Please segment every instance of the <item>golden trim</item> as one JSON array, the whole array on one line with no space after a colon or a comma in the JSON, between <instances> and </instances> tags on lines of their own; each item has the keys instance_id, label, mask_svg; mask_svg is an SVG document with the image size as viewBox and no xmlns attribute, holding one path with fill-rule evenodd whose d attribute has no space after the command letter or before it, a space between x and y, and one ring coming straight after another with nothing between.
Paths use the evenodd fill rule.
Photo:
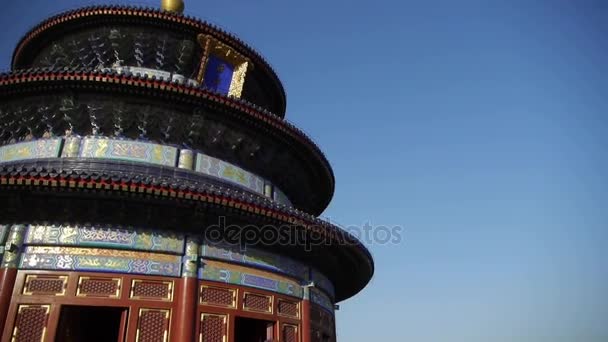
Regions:
<instances>
[{"instance_id":1,"label":"golden trim","mask_svg":"<svg viewBox=\"0 0 608 342\"><path fill-rule=\"evenodd\" d=\"M245 57L229 46L223 43L210 35L200 34L196 37L203 50L203 54L201 59L201 63L197 79L198 83L202 85L204 81L204 75L206 70L210 55L214 55L219 57L232 65L234 69L228 93L227 95L233 97L240 98L241 96L248 69L253 69L253 65L248 58Z\"/></svg>"},{"instance_id":2,"label":"golden trim","mask_svg":"<svg viewBox=\"0 0 608 342\"><path fill-rule=\"evenodd\" d=\"M17 312L19 315L22 311L22 309L29 308L29 307L44 308L46 309L45 315L47 315L43 329L41 337L40 342L45 340L47 329L48 321L48 317L50 310L51 305L42 305L33 304L29 305L19 305ZM11 338L11 342L14 342L18 338L18 334L19 330L17 326L15 326L12 333Z\"/></svg>"},{"instance_id":3,"label":"golden trim","mask_svg":"<svg viewBox=\"0 0 608 342\"><path fill-rule=\"evenodd\" d=\"M232 96L237 98L241 97L244 84L249 63L246 61L242 63L237 65L236 65L231 82L230 88L227 96Z\"/></svg>"},{"instance_id":4,"label":"golden trim","mask_svg":"<svg viewBox=\"0 0 608 342\"><path fill-rule=\"evenodd\" d=\"M144 308L140 308L139 312L138 313L138 317L136 333L136 342L139 342L140 329L139 327L140 323L140 319L143 313L147 311L155 311L164 312L165 314L165 319L167 319L167 325L164 331L163 338L163 342L167 342L168 340L168 335L170 327L171 321L170 323L171 317L171 310L167 309L162 309Z\"/></svg>"},{"instance_id":5,"label":"golden trim","mask_svg":"<svg viewBox=\"0 0 608 342\"><path fill-rule=\"evenodd\" d=\"M80 276L78 281L76 295L78 297L92 297L107 298L111 298L115 299L120 298L122 287L122 278L112 278L96 277ZM115 294L106 296L100 295L92 295L81 293L81 287L83 280L90 280L92 279L106 281L110 280L117 281L117 288Z\"/></svg>"},{"instance_id":6,"label":"golden trim","mask_svg":"<svg viewBox=\"0 0 608 342\"><path fill-rule=\"evenodd\" d=\"M292 318L293 320L294 316L285 314L282 314L280 310L279 309L279 305L281 302L285 302L289 303L296 304L297 309L296 310L296 314L295 318L300 319L301 317L301 307L300 302L291 301L282 299L281 298L277 298L277 315L284 317Z\"/></svg>"},{"instance_id":7,"label":"golden trim","mask_svg":"<svg viewBox=\"0 0 608 342\"><path fill-rule=\"evenodd\" d=\"M242 309L245 311L264 313L272 314L273 312L274 296L261 294L247 291L243 291ZM256 296L264 297L269 298L269 304L268 311L264 311L253 309L248 309L245 305L245 299L248 294Z\"/></svg>"},{"instance_id":8,"label":"golden trim","mask_svg":"<svg viewBox=\"0 0 608 342\"><path fill-rule=\"evenodd\" d=\"M154 281L137 279L133 279L131 283L130 293L129 298L137 300L156 300L172 302L173 301L174 287L174 281ZM168 297L161 298L159 297L143 297L134 295L134 288L137 283L157 283L164 284L168 285Z\"/></svg>"},{"instance_id":9,"label":"golden trim","mask_svg":"<svg viewBox=\"0 0 608 342\"><path fill-rule=\"evenodd\" d=\"M185 5L183 0L162 0L161 3L161 9L164 11L173 12L181 14L184 12Z\"/></svg>"},{"instance_id":10,"label":"golden trim","mask_svg":"<svg viewBox=\"0 0 608 342\"><path fill-rule=\"evenodd\" d=\"M236 309L237 307L238 289L223 287L212 286L204 285L200 285L199 290L199 304L218 307ZM232 304L230 306L213 303L203 301L202 294L203 287L204 288L226 290L232 293L232 299L233 297Z\"/></svg>"},{"instance_id":11,"label":"golden trim","mask_svg":"<svg viewBox=\"0 0 608 342\"><path fill-rule=\"evenodd\" d=\"M68 276L63 275L61 276L39 275L35 275L27 274L24 282L22 294L29 296L38 295L42 296L46 295L59 296L65 296L67 288ZM27 291L30 280L34 279L41 279L58 280L62 280L62 291L59 293L36 293L29 291Z\"/></svg>"},{"instance_id":12,"label":"golden trim","mask_svg":"<svg viewBox=\"0 0 608 342\"><path fill-rule=\"evenodd\" d=\"M202 49L203 49L201 58L201 62L196 80L201 86L204 76L204 71L205 71L208 58L207 59L208 55L210 40L207 35L201 34L197 35L197 39Z\"/></svg>"},{"instance_id":13,"label":"golden trim","mask_svg":"<svg viewBox=\"0 0 608 342\"><path fill-rule=\"evenodd\" d=\"M205 342L205 340L203 340L203 336L204 332L202 331L202 324L206 316L207 317L219 317L223 318L223 322L225 326L225 333L222 341L225 342L228 340L228 335L230 331L230 322L227 314L219 314L201 313L200 321L199 323L201 327L199 334L199 342Z\"/></svg>"}]
</instances>

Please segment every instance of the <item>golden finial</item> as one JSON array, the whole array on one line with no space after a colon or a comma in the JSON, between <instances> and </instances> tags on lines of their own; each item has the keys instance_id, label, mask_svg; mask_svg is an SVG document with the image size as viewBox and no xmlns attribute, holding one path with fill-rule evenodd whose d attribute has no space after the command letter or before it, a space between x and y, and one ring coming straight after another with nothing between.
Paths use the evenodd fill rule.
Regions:
<instances>
[{"instance_id":1,"label":"golden finial","mask_svg":"<svg viewBox=\"0 0 608 342\"><path fill-rule=\"evenodd\" d=\"M184 1L182 0L161 0L161 6L162 10L170 12L173 12L181 14L184 12L184 6L185 8Z\"/></svg>"}]
</instances>

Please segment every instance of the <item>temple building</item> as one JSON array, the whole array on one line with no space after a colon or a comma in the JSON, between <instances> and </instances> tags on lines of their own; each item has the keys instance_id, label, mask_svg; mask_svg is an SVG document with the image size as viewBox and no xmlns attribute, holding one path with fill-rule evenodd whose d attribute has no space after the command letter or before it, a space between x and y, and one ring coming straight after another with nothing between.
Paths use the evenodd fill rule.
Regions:
<instances>
[{"instance_id":1,"label":"temple building","mask_svg":"<svg viewBox=\"0 0 608 342\"><path fill-rule=\"evenodd\" d=\"M285 120L286 95L278 76L264 59L243 41L215 26L184 14L182 0L163 0L161 9L120 6L87 7L52 16L29 31L14 49L11 71L0 75L0 293L0 341L29 342L123 341L278 342L315 342L336 341L335 312L338 303L357 294L369 283L374 271L373 258L360 241L337 226L318 218L333 197L335 179L329 162L309 137Z\"/></svg>"}]
</instances>

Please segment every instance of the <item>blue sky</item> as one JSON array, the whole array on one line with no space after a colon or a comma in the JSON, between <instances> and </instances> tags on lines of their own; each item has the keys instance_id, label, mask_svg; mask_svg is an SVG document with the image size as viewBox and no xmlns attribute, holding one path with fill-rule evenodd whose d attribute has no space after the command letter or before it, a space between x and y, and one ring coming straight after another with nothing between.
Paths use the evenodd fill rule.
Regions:
<instances>
[{"instance_id":1,"label":"blue sky","mask_svg":"<svg viewBox=\"0 0 608 342\"><path fill-rule=\"evenodd\" d=\"M309 133L327 154L338 180L334 200L324 215L344 225L403 226L402 242L389 245L369 244L376 261L376 273L370 285L356 297L344 302L337 314L339 339L343 342L384 341L459 341L474 342L501 341L550 342L573 341L608 341L608 117L608 76L606 38L608 31L608 2L602 0L494 1L285 1L255 0L187 1L187 13L220 24L250 43L268 59L284 82L288 97L288 119ZM0 15L0 66L7 69L14 45L27 29L50 14L94 1L74 0L30 0L5 4ZM155 0L131 2L156 6Z\"/></svg>"}]
</instances>

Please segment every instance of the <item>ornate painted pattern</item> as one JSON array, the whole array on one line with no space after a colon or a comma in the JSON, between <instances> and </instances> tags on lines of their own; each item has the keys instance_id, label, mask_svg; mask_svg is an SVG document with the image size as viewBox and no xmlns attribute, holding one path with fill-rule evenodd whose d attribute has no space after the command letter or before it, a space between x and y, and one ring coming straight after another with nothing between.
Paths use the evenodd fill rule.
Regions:
<instances>
[{"instance_id":1,"label":"ornate painted pattern","mask_svg":"<svg viewBox=\"0 0 608 342\"><path fill-rule=\"evenodd\" d=\"M163 252L179 254L183 253L184 249L184 237L180 235L143 231L95 227L64 226L60 225L31 225L25 237L25 244L75 246L100 247L108 247L113 248Z\"/></svg>"},{"instance_id":2,"label":"ornate painted pattern","mask_svg":"<svg viewBox=\"0 0 608 342\"><path fill-rule=\"evenodd\" d=\"M89 248L31 246L26 247L20 262L20 269L71 270L116 272L151 275L180 276L181 270L181 257L173 255L117 250Z\"/></svg>"},{"instance_id":3,"label":"ornate painted pattern","mask_svg":"<svg viewBox=\"0 0 608 342\"><path fill-rule=\"evenodd\" d=\"M261 268L286 274L296 278L304 280L308 278L308 268L304 265L289 258L268 252L252 248L248 248L246 252L243 252L236 246L213 244L214 245L204 244L201 250L201 256L204 258L210 258L229 261L232 262Z\"/></svg>"},{"instance_id":4,"label":"ornate painted pattern","mask_svg":"<svg viewBox=\"0 0 608 342\"><path fill-rule=\"evenodd\" d=\"M198 242L193 239L188 238L186 244L185 254L182 259L183 263L183 268L182 277L193 278L197 277L198 263L198 254L199 246Z\"/></svg>"},{"instance_id":5,"label":"ornate painted pattern","mask_svg":"<svg viewBox=\"0 0 608 342\"><path fill-rule=\"evenodd\" d=\"M197 155L195 171L209 175L235 183L245 187L255 192L264 195L264 180L257 176L236 166L213 157L208 156L199 152Z\"/></svg>"},{"instance_id":6,"label":"ornate painted pattern","mask_svg":"<svg viewBox=\"0 0 608 342\"><path fill-rule=\"evenodd\" d=\"M6 240L4 252L2 256L2 261L0 265L3 268L17 268L19 255L20 250L23 243L24 235L26 230L26 226L20 224L18 225L13 225L10 227L10 231Z\"/></svg>"},{"instance_id":7,"label":"ornate painted pattern","mask_svg":"<svg viewBox=\"0 0 608 342\"><path fill-rule=\"evenodd\" d=\"M64 145L61 157L64 158L71 158L78 157L79 151L80 149L81 139L80 137L76 137L72 136L74 137L67 137L64 142Z\"/></svg>"},{"instance_id":8,"label":"ornate painted pattern","mask_svg":"<svg viewBox=\"0 0 608 342\"><path fill-rule=\"evenodd\" d=\"M83 140L80 153L80 157L87 158L98 158L124 160L137 162L141 162L167 166L175 166L177 161L177 148L161 145L136 141L111 139L107 138L88 137Z\"/></svg>"},{"instance_id":9,"label":"ornate painted pattern","mask_svg":"<svg viewBox=\"0 0 608 342\"><path fill-rule=\"evenodd\" d=\"M193 168L194 152L190 150L185 149L181 149L180 152L178 162L178 168L192 170Z\"/></svg>"},{"instance_id":10,"label":"ornate painted pattern","mask_svg":"<svg viewBox=\"0 0 608 342\"><path fill-rule=\"evenodd\" d=\"M203 264L199 270L199 279L207 280L253 287L302 298L302 287L296 282L289 278L280 276L272 273L246 267L238 266L216 261L207 260L202 263Z\"/></svg>"},{"instance_id":11,"label":"ornate painted pattern","mask_svg":"<svg viewBox=\"0 0 608 342\"><path fill-rule=\"evenodd\" d=\"M8 162L18 160L45 158L55 158L59 156L62 139L60 138L55 138L53 139L43 139L32 141L13 144L0 147L0 162Z\"/></svg>"},{"instance_id":12,"label":"ornate painted pattern","mask_svg":"<svg viewBox=\"0 0 608 342\"><path fill-rule=\"evenodd\" d=\"M328 310L332 313L334 312L334 306L332 302L329 297L328 297L322 292L314 288L310 288L310 301L321 306L322 307Z\"/></svg>"}]
</instances>

